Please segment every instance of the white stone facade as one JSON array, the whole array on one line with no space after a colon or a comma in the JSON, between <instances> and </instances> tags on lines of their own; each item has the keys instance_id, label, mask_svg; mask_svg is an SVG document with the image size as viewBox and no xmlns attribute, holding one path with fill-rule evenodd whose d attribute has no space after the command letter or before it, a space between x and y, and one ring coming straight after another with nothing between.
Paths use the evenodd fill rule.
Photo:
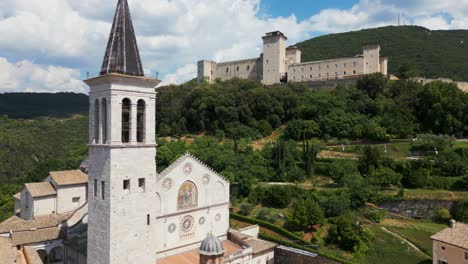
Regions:
<instances>
[{"instance_id":1,"label":"white stone facade","mask_svg":"<svg viewBox=\"0 0 468 264\"><path fill-rule=\"evenodd\" d=\"M263 38L263 54L258 58L243 60L217 63L213 61L207 61L203 60L198 62L198 80L206 79L211 82L217 79L224 80L235 78L258 80L267 85L285 82L298 82L323 81L337 79L356 78L362 75L381 72L384 76L388 74L388 58L380 56L380 45L369 45L363 47L363 53L353 57L319 61L301 62L301 52L296 46L286 47L287 38L280 31L267 33Z\"/></svg>"}]
</instances>

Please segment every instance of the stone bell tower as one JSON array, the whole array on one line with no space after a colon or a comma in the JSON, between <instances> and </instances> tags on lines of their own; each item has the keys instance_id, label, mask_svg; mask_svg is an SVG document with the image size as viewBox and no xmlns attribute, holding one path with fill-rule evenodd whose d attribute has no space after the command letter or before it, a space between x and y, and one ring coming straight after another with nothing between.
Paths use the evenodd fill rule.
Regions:
<instances>
[{"instance_id":1,"label":"stone bell tower","mask_svg":"<svg viewBox=\"0 0 468 264\"><path fill-rule=\"evenodd\" d=\"M129 263L156 264L156 208L152 205L156 195L156 181L155 104L156 96L155 87L160 81L156 79L145 77L142 66L128 5L127 0L118 0L117 7L100 75L84 81L90 88L89 150L88 227L87 264L125 264Z\"/></svg>"}]
</instances>

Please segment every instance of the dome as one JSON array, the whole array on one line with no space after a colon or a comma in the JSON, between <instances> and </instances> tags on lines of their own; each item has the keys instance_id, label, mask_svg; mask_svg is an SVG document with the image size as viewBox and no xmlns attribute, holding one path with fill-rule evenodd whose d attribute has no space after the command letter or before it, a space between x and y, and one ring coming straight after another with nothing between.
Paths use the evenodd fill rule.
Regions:
<instances>
[{"instance_id":1,"label":"dome","mask_svg":"<svg viewBox=\"0 0 468 264\"><path fill-rule=\"evenodd\" d=\"M216 237L210 234L203 240L199 249L199 253L202 255L208 256L212 256L221 255L225 253L225 250L221 241Z\"/></svg>"}]
</instances>

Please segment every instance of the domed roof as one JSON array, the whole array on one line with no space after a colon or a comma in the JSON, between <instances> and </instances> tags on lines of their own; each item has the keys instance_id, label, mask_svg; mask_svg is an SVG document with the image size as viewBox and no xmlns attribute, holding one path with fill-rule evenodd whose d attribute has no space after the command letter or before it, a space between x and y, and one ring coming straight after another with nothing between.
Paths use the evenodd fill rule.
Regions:
<instances>
[{"instance_id":1,"label":"domed roof","mask_svg":"<svg viewBox=\"0 0 468 264\"><path fill-rule=\"evenodd\" d=\"M203 240L199 249L199 254L207 256L210 256L221 255L225 253L225 250L221 241L216 237L211 234L210 234Z\"/></svg>"}]
</instances>

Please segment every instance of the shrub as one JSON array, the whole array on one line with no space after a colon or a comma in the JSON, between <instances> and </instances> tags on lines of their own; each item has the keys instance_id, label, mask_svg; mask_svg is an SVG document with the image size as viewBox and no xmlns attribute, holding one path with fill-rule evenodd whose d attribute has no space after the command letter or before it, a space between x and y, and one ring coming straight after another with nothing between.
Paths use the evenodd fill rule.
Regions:
<instances>
[{"instance_id":1,"label":"shrub","mask_svg":"<svg viewBox=\"0 0 468 264\"><path fill-rule=\"evenodd\" d=\"M443 223L447 223L452 217L448 209L439 207L438 207L436 208L435 209L435 219L440 222Z\"/></svg>"},{"instance_id":2,"label":"shrub","mask_svg":"<svg viewBox=\"0 0 468 264\"><path fill-rule=\"evenodd\" d=\"M238 207L240 208L239 213L243 215L249 215L251 212L253 208L253 207L250 203L246 202L244 202Z\"/></svg>"},{"instance_id":3,"label":"shrub","mask_svg":"<svg viewBox=\"0 0 468 264\"><path fill-rule=\"evenodd\" d=\"M374 222L379 223L385 219L386 215L386 210L382 209L374 209L368 208L365 210L365 214L366 218Z\"/></svg>"}]
</instances>

